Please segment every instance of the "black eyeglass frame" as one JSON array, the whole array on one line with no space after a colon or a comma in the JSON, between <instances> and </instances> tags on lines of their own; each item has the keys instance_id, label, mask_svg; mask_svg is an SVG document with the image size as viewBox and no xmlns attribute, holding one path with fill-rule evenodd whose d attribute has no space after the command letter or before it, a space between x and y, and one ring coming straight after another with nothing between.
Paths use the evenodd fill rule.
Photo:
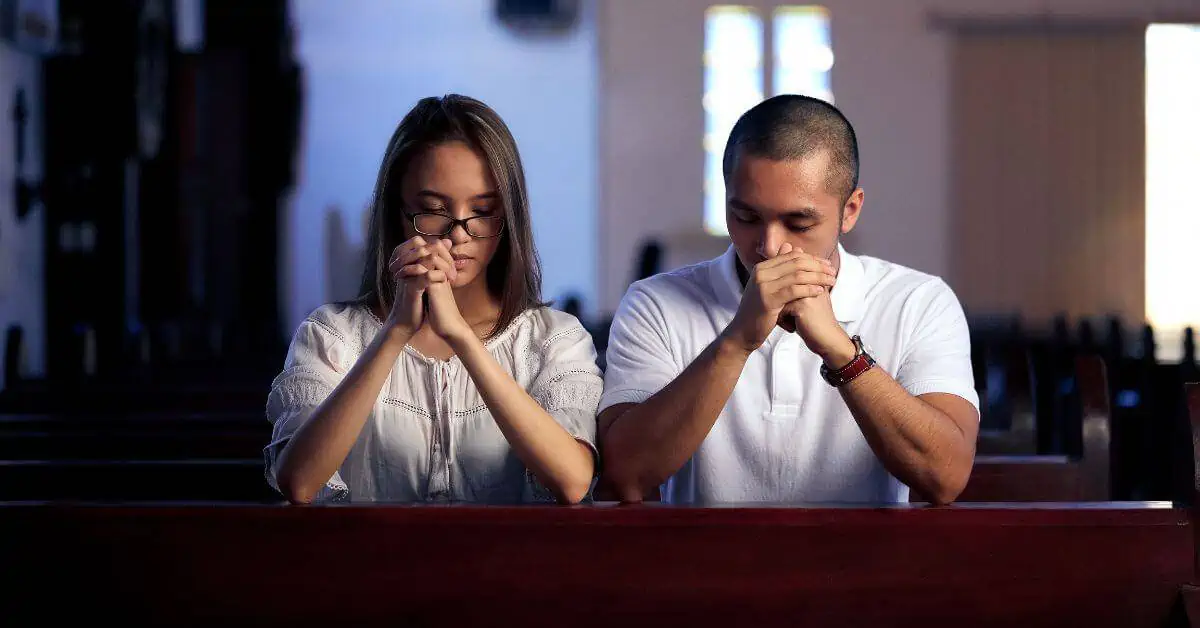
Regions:
<instances>
[{"instance_id":1,"label":"black eyeglass frame","mask_svg":"<svg viewBox=\"0 0 1200 628\"><path fill-rule=\"evenodd\" d=\"M503 216L474 216L463 219L457 219L445 214L431 212L405 213L411 221L414 231L421 235L436 237L442 237L448 235L457 227L461 225L466 233L475 239L489 239L501 236L504 232L505 226L505 220ZM417 225L418 218L425 215L434 216L449 221L449 226L442 233L423 232ZM469 226L472 220L498 220L500 224L499 230L494 235L484 236L476 235Z\"/></svg>"}]
</instances>

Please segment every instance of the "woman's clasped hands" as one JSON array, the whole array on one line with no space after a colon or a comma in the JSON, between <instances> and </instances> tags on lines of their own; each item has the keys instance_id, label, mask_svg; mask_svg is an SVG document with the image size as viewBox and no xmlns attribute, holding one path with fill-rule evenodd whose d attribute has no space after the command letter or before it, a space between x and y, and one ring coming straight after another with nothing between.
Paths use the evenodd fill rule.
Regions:
<instances>
[{"instance_id":1,"label":"woman's clasped hands","mask_svg":"<svg viewBox=\"0 0 1200 628\"><path fill-rule=\"evenodd\" d=\"M431 239L417 236L394 248L388 268L396 284L396 294L388 321L389 327L402 329L413 334L424 324L428 324L437 335L447 341L475 334L463 317L454 298L452 285L457 275L451 251L452 241L448 239Z\"/></svg>"}]
</instances>

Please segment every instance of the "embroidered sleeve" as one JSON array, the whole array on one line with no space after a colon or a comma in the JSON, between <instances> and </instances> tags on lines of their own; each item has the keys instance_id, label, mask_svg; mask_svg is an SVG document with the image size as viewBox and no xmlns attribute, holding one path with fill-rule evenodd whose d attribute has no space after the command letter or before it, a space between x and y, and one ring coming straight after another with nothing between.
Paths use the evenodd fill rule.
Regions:
<instances>
[{"instance_id":1,"label":"embroidered sleeve","mask_svg":"<svg viewBox=\"0 0 1200 628\"><path fill-rule=\"evenodd\" d=\"M573 325L554 333L542 344L540 368L530 388L530 394L568 433L591 449L594 457L598 458L596 446L596 411L604 384L596 360L596 353L591 335L575 320ZM553 495L529 472L527 497L532 501L554 501Z\"/></svg>"},{"instance_id":2,"label":"embroidered sleeve","mask_svg":"<svg viewBox=\"0 0 1200 628\"><path fill-rule=\"evenodd\" d=\"M327 323L310 317L298 329L289 348L284 369L273 381L266 407L266 417L273 424L272 440L264 449L266 478L272 487L279 491L277 476L278 457L291 437L333 390L344 376L345 338L337 329ZM321 502L349 501L349 489L336 471L314 500Z\"/></svg>"}]
</instances>

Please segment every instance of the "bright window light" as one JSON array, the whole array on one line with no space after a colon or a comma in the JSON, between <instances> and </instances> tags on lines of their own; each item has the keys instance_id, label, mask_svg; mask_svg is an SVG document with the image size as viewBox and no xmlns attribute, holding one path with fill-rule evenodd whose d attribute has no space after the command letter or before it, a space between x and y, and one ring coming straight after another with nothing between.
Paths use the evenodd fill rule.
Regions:
<instances>
[{"instance_id":1,"label":"bright window light","mask_svg":"<svg viewBox=\"0 0 1200 628\"><path fill-rule=\"evenodd\" d=\"M1200 201L1197 194L1197 178L1200 173L1200 25L1155 24L1149 27L1146 34L1146 190L1145 254L1146 314L1149 321L1166 338L1175 337L1184 326L1200 326L1200 281L1196 280L1196 252L1200 244ZM1159 342L1162 350L1173 349L1178 342Z\"/></svg>"},{"instance_id":2,"label":"bright window light","mask_svg":"<svg viewBox=\"0 0 1200 628\"><path fill-rule=\"evenodd\" d=\"M834 62L834 56L831 44L829 11L821 6L788 6L777 8L774 15L774 61L773 94L790 93L810 96L833 103L833 96L830 83L830 75Z\"/></svg>"},{"instance_id":3,"label":"bright window light","mask_svg":"<svg viewBox=\"0 0 1200 628\"><path fill-rule=\"evenodd\" d=\"M733 126L742 113L762 100L764 92L762 64L763 46L763 24L759 15L746 6L716 5L706 11L703 62L704 70L702 103L705 116L705 132L702 141L705 156L704 175L704 224L706 231L714 235L727 235L725 219L725 191L722 173L722 160L724 147Z\"/></svg>"}]
</instances>

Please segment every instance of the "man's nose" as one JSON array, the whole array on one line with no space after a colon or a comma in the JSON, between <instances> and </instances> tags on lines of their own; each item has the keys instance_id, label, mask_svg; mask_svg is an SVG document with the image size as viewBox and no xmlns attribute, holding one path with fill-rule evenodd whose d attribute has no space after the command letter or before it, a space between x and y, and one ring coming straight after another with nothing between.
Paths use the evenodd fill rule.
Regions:
<instances>
[{"instance_id":1,"label":"man's nose","mask_svg":"<svg viewBox=\"0 0 1200 628\"><path fill-rule=\"evenodd\" d=\"M784 230L781 225L776 224L764 223L762 233L760 237L759 255L766 259L775 257L785 240L785 235Z\"/></svg>"}]
</instances>

